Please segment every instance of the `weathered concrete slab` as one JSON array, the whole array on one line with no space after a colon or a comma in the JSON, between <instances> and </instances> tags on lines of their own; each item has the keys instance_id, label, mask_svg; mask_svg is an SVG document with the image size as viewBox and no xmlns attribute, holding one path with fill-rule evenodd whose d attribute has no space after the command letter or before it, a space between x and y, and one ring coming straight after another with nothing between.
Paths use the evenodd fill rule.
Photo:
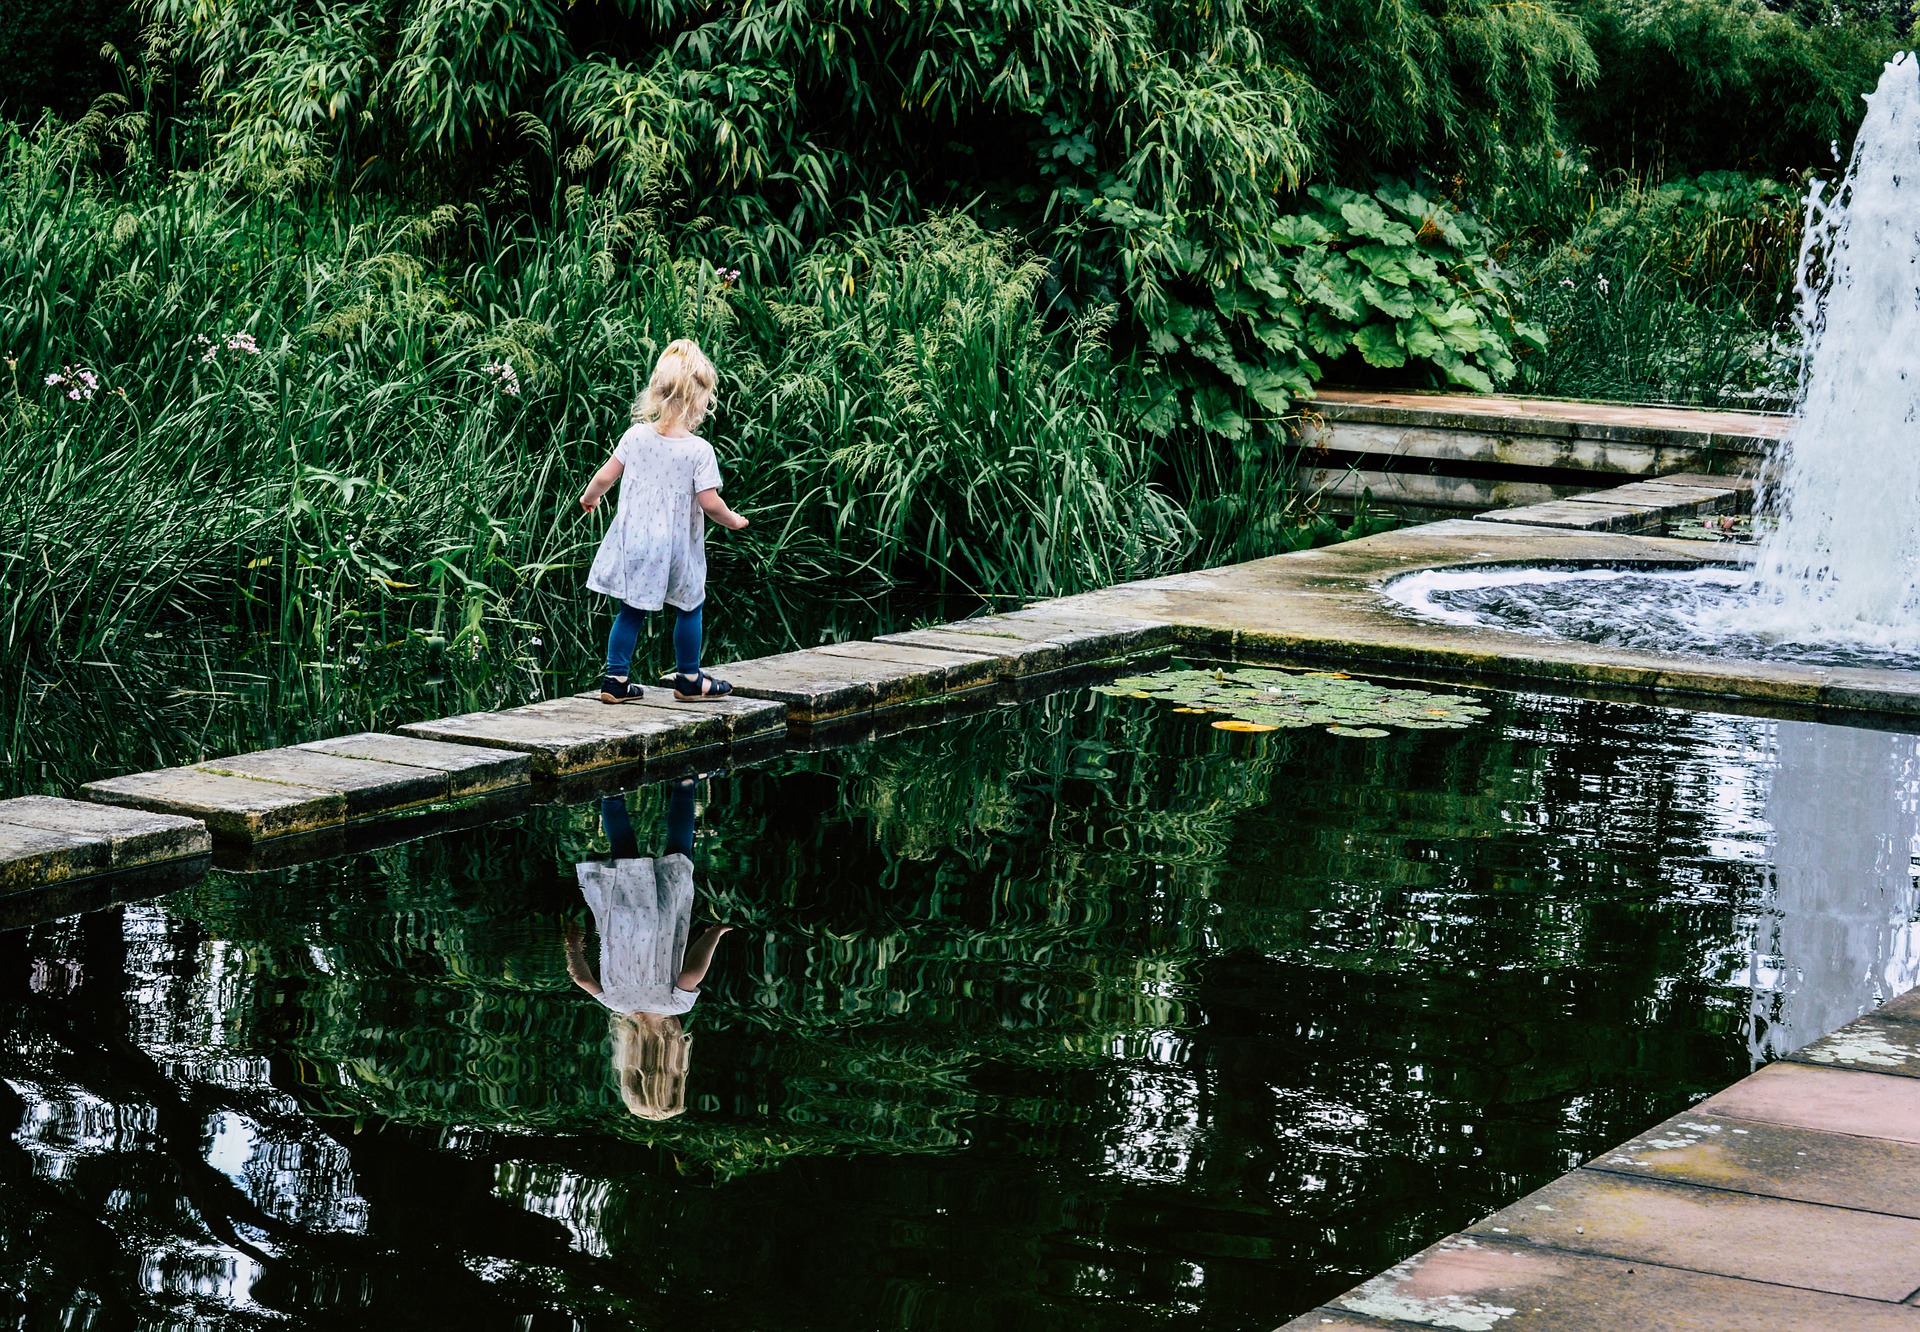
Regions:
<instances>
[{"instance_id":1,"label":"weathered concrete slab","mask_svg":"<svg viewBox=\"0 0 1920 1332\"><path fill-rule=\"evenodd\" d=\"M447 799L449 784L445 771L385 762L372 762L307 749L285 748L234 756L193 765L197 771L285 785L336 792L344 798L347 820L395 812Z\"/></svg>"},{"instance_id":2,"label":"weathered concrete slab","mask_svg":"<svg viewBox=\"0 0 1920 1332\"><path fill-rule=\"evenodd\" d=\"M1322 388L1311 403L1311 413L1329 422L1367 422L1442 431L1498 431L1502 436L1656 446L1675 450L1756 454L1787 434L1793 418L1778 414L1503 396ZM1659 468L1664 472L1687 464L1669 464ZM1589 462L1579 470L1600 470Z\"/></svg>"},{"instance_id":3,"label":"weathered concrete slab","mask_svg":"<svg viewBox=\"0 0 1920 1332\"><path fill-rule=\"evenodd\" d=\"M1674 1117L1586 1163L1589 1170L1920 1219L1920 1146L1733 1118L1694 1110Z\"/></svg>"},{"instance_id":4,"label":"weathered concrete slab","mask_svg":"<svg viewBox=\"0 0 1920 1332\"><path fill-rule=\"evenodd\" d=\"M0 892L8 892L99 873L109 868L110 846L105 838L24 826L0 824Z\"/></svg>"},{"instance_id":5,"label":"weathered concrete slab","mask_svg":"<svg viewBox=\"0 0 1920 1332\"><path fill-rule=\"evenodd\" d=\"M737 696L780 702L787 707L790 721L803 726L836 719L858 712L912 701L941 693L940 676L924 667L900 662L858 659L811 649L712 667L711 673L732 683Z\"/></svg>"},{"instance_id":6,"label":"weathered concrete slab","mask_svg":"<svg viewBox=\"0 0 1920 1332\"><path fill-rule=\"evenodd\" d=\"M1761 1332L1911 1332L1920 1327L1920 1309L1906 1305L1623 1260L1514 1244L1501 1238L1456 1236L1445 1240L1286 1326L1287 1332L1312 1332L1330 1325L1322 1320L1353 1319L1362 1327L1419 1327L1490 1332L1640 1332Z\"/></svg>"},{"instance_id":7,"label":"weathered concrete slab","mask_svg":"<svg viewBox=\"0 0 1920 1332\"><path fill-rule=\"evenodd\" d=\"M958 693L994 684L999 677L997 659L989 653L946 647L860 641L850 641L820 646L812 650L818 654L913 667L931 674L935 682L932 692L936 694Z\"/></svg>"},{"instance_id":8,"label":"weathered concrete slab","mask_svg":"<svg viewBox=\"0 0 1920 1332\"><path fill-rule=\"evenodd\" d=\"M216 838L252 841L295 834L346 821L348 799L341 791L208 771L190 767L130 775L89 783L83 788L89 799L105 804L179 815L202 820Z\"/></svg>"},{"instance_id":9,"label":"weathered concrete slab","mask_svg":"<svg viewBox=\"0 0 1920 1332\"><path fill-rule=\"evenodd\" d=\"M1468 1229L1476 1239L1535 1245L1878 1300L1900 1302L1920 1287L1920 1220L1698 1186L1581 1170L1567 1175Z\"/></svg>"},{"instance_id":10,"label":"weathered concrete slab","mask_svg":"<svg viewBox=\"0 0 1920 1332\"><path fill-rule=\"evenodd\" d=\"M1008 680L1126 656L1172 645L1180 635L1176 626L1165 620L1114 612L1112 607L1082 596L1052 601L1000 615L977 617L931 628L879 636L876 643L979 653L992 657L998 677Z\"/></svg>"},{"instance_id":11,"label":"weathered concrete slab","mask_svg":"<svg viewBox=\"0 0 1920 1332\"><path fill-rule=\"evenodd\" d=\"M446 776L446 798L459 799L492 793L529 782L532 768L526 754L508 750L491 750L480 746L462 745L375 732L360 733L299 745L299 749L363 761L398 764L441 772Z\"/></svg>"},{"instance_id":12,"label":"weathered concrete slab","mask_svg":"<svg viewBox=\"0 0 1920 1332\"><path fill-rule=\"evenodd\" d=\"M1811 1043L1787 1057L1793 1062L1920 1078L1920 1022L1875 1013L1858 1019L1826 1037Z\"/></svg>"},{"instance_id":13,"label":"weathered concrete slab","mask_svg":"<svg viewBox=\"0 0 1920 1332\"><path fill-rule=\"evenodd\" d=\"M553 779L598 768L643 762L654 748L683 725L680 721L633 705L609 706L593 700L555 700L497 713L477 713L402 726L401 733L413 737L515 750L528 755L535 775ZM714 718L704 728L708 743L724 743L724 719ZM702 732L701 726L688 726L689 741Z\"/></svg>"},{"instance_id":14,"label":"weathered concrete slab","mask_svg":"<svg viewBox=\"0 0 1920 1332\"><path fill-rule=\"evenodd\" d=\"M199 819L107 806L83 801L43 796L31 796L0 801L0 825L12 825L105 840L108 848L107 868L121 870L207 854L212 848L207 828Z\"/></svg>"},{"instance_id":15,"label":"weathered concrete slab","mask_svg":"<svg viewBox=\"0 0 1920 1332\"><path fill-rule=\"evenodd\" d=\"M737 744L751 738L783 732L787 724L785 709L770 701L731 696L714 699L683 702L676 699L670 687L648 687L645 703L613 705L623 708L639 706L664 716L703 724L716 715L725 719L727 743ZM574 697L598 703L598 692L588 691Z\"/></svg>"},{"instance_id":16,"label":"weathered concrete slab","mask_svg":"<svg viewBox=\"0 0 1920 1332\"><path fill-rule=\"evenodd\" d=\"M1042 639L1024 639L1010 635L985 635L975 632L959 632L943 627L898 632L881 636L875 640L879 644L986 654L999 680L1010 680L1057 671L1071 664L1067 646Z\"/></svg>"},{"instance_id":17,"label":"weathered concrete slab","mask_svg":"<svg viewBox=\"0 0 1920 1332\"><path fill-rule=\"evenodd\" d=\"M1911 1078L1785 1062L1770 1065L1697 1106L1708 1113L1820 1131L1920 1144L1920 1086Z\"/></svg>"},{"instance_id":18,"label":"weathered concrete slab","mask_svg":"<svg viewBox=\"0 0 1920 1332\"><path fill-rule=\"evenodd\" d=\"M1418 471L1387 471L1363 468L1320 467L1304 470L1301 481L1308 493L1352 500L1365 496L1400 513L1408 508L1472 512L1537 504L1587 491L1587 485L1556 485L1537 481L1457 476Z\"/></svg>"},{"instance_id":19,"label":"weathered concrete slab","mask_svg":"<svg viewBox=\"0 0 1920 1332\"><path fill-rule=\"evenodd\" d=\"M456 745L477 745L526 754L538 778L555 780L614 766L654 761L676 754L722 746L784 728L786 712L778 705L738 697L684 704L674 703L668 691L650 690L648 703L604 705L595 693L545 701L495 713L473 713L399 727L401 735Z\"/></svg>"},{"instance_id":20,"label":"weathered concrete slab","mask_svg":"<svg viewBox=\"0 0 1920 1332\"><path fill-rule=\"evenodd\" d=\"M1582 496L1510 510L1493 511L1477 515L1478 522L1509 523L1541 527L1557 527L1586 531L1634 533L1659 531L1665 512L1655 503L1601 502Z\"/></svg>"}]
</instances>

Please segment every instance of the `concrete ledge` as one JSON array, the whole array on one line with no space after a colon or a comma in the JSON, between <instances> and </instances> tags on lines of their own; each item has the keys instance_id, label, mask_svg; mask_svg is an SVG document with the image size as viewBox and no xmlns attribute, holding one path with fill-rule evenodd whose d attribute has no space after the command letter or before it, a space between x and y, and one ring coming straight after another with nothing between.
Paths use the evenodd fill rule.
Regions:
<instances>
[{"instance_id":1,"label":"concrete ledge","mask_svg":"<svg viewBox=\"0 0 1920 1332\"><path fill-rule=\"evenodd\" d=\"M536 703L499 712L482 712L410 724L399 728L401 736L459 746L479 746L524 754L536 776L550 782L599 769L655 761L670 755L715 748L785 727L785 712L778 706L735 697L690 704L675 703L669 690L649 689L644 704L602 704L594 693Z\"/></svg>"},{"instance_id":2,"label":"concrete ledge","mask_svg":"<svg viewBox=\"0 0 1920 1332\"><path fill-rule=\"evenodd\" d=\"M1123 585L1074 600L1097 600L1116 615L1127 614L1172 622L1186 648L1273 660L1402 671L1487 683L1517 682L1591 684L1626 688L1642 699L1737 698L1792 705L1818 712L1875 712L1920 717L1920 673L1727 660L1619 649L1498 629L1445 625L1416 618L1387 603L1380 590L1395 578L1426 569L1524 564L1666 568L1728 565L1740 559L1739 550L1724 545L1645 536L1456 519L1229 567Z\"/></svg>"}]
</instances>

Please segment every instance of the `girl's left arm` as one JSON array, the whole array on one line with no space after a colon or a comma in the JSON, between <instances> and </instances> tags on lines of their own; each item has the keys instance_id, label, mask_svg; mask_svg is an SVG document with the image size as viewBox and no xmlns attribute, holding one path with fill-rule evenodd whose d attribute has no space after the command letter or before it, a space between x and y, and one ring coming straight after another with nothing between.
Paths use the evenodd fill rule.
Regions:
<instances>
[{"instance_id":1,"label":"girl's left arm","mask_svg":"<svg viewBox=\"0 0 1920 1332\"><path fill-rule=\"evenodd\" d=\"M593 476L580 498L580 505L585 512L594 512L605 493L620 479L624 471L624 466L616 456L610 458Z\"/></svg>"}]
</instances>

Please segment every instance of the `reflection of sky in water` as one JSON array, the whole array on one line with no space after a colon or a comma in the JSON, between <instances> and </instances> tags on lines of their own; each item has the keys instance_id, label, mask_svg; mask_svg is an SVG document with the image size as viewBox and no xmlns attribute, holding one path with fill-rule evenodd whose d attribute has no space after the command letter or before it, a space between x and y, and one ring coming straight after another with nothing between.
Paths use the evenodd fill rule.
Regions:
<instances>
[{"instance_id":1,"label":"reflection of sky in water","mask_svg":"<svg viewBox=\"0 0 1920 1332\"><path fill-rule=\"evenodd\" d=\"M971 1272L1040 1253L1036 1288L1154 1309L1176 1324L1239 1326L1274 1262L1295 1262L1335 1289L1394 1260L1353 1246L1363 1230L1404 1252L1651 1121L1659 1102L1607 1064L1649 1039L1775 1058L1920 980L1914 863L1920 832L1920 739L1876 731L1526 698L1486 732L1372 747L1303 736L1294 766L1261 776L1227 750L1211 786L1195 758L1214 738L1182 739L1177 779L1086 780L1078 805L1029 775L981 821L934 831L967 847L944 861L937 836L879 870L807 827L793 844L771 842L779 800L716 819L701 889L777 904L702 1007L685 1133L745 1124L747 1139L854 1126L869 1136L716 1185L679 1157L644 1158L606 1084L605 1021L581 1025L550 917L505 903L478 867L455 893L395 852L372 893L330 901L325 870L260 903L255 880L201 920L176 903L128 907L118 921L119 977L84 950L76 921L36 929L26 992L53 1013L118 986L128 1036L168 1084L194 1089L162 1114L154 1087L112 1103L53 1048L17 1051L6 1082L25 1107L13 1139L38 1179L73 1188L99 1160L150 1161L175 1124L191 1124L202 1192L246 1219L222 1237L158 1175L99 1195L145 1290L261 1313L275 1262L303 1235L376 1245L403 1157L361 1156L359 1125L315 1114L309 1084L369 1097L418 1081L441 1136L422 1150L468 1167L482 1198L547 1228L581 1288L723 1253L698 1281L719 1290L732 1263L769 1290L782 1249L807 1249L825 1199L848 1230L847 1281L882 1261L885 1299L935 1306ZM295 1007L356 1035L287 1064L260 1015ZM458 1257L477 1282L511 1285L539 1263L476 1248ZM503 1102L569 1116L559 1130L514 1123L490 1138L478 1121ZM568 829L504 859L552 859L566 878L589 834ZM521 1085L475 1071L503 1051L538 1062ZM1499 1157L1461 1198L1435 1166ZM936 785L922 776L860 810L874 821ZM1683 1105L1666 1053L1640 1069ZM1716 1086L1740 1071L1724 1061L1686 1069ZM1012 1237L974 1253L961 1240L996 1225ZM363 1018L351 1010L361 983L387 1007ZM1634 955L1668 948L1660 970Z\"/></svg>"}]
</instances>

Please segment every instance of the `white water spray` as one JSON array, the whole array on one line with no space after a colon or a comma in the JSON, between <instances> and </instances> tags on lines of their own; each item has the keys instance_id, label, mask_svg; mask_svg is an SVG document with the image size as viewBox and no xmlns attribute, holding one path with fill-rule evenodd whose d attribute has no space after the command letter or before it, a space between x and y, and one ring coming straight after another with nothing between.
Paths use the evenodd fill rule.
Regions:
<instances>
[{"instance_id":1,"label":"white water spray","mask_svg":"<svg viewBox=\"0 0 1920 1332\"><path fill-rule=\"evenodd\" d=\"M1809 196L1798 282L1805 359L1799 418L1770 474L1767 499L1780 521L1758 551L1755 598L1739 613L1750 629L1796 639L1832 636L1903 646L1920 642L1920 62L1905 52L1887 64L1859 132L1846 177L1829 198L1817 185Z\"/></svg>"}]
</instances>

